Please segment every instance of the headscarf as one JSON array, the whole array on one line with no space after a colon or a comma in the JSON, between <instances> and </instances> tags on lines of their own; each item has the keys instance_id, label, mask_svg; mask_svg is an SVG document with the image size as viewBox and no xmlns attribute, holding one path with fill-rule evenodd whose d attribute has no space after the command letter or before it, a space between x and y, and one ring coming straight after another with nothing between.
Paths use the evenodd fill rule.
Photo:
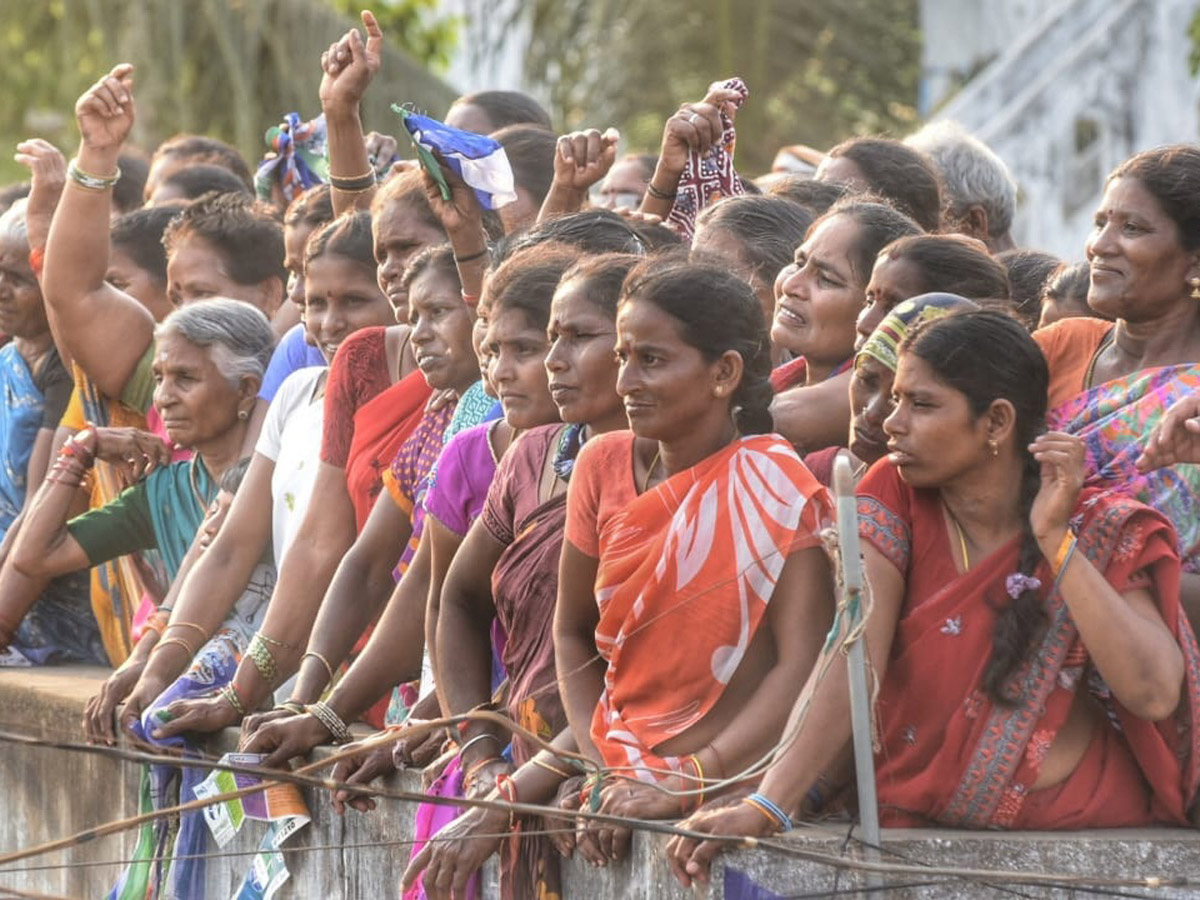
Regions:
<instances>
[{"instance_id":1,"label":"headscarf","mask_svg":"<svg viewBox=\"0 0 1200 900\"><path fill-rule=\"evenodd\" d=\"M897 369L899 347L905 339L920 323L944 317L956 313L979 309L978 304L960 296L947 293L930 293L911 298L900 303L881 321L864 344L856 358L856 365L865 357L873 358L893 372Z\"/></svg>"},{"instance_id":2,"label":"headscarf","mask_svg":"<svg viewBox=\"0 0 1200 900\"><path fill-rule=\"evenodd\" d=\"M325 183L328 176L328 163L326 157L326 124L324 113L307 122L301 122L299 113L293 112L286 115L281 124L268 129L264 138L269 151L255 172L256 196L265 201L271 200L273 183L277 180L286 203L290 203L300 193L316 185Z\"/></svg>"}]
</instances>

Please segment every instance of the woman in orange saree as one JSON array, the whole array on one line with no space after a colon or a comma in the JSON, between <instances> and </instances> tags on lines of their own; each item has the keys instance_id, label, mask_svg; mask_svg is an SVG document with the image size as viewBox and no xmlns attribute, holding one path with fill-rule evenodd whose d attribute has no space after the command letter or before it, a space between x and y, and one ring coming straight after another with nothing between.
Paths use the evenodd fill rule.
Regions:
<instances>
[{"instance_id":1,"label":"woman in orange saree","mask_svg":"<svg viewBox=\"0 0 1200 900\"><path fill-rule=\"evenodd\" d=\"M582 789L582 801L610 813L653 818L676 818L758 758L777 740L786 714L819 649L832 612L830 572L818 535L829 514L830 500L785 439L772 433L769 346L760 306L749 286L715 264L668 263L647 260L625 282L617 320L618 384L633 431L600 435L581 451L570 486L555 628L556 663L561 694L576 745L600 770ZM578 849L590 863L605 864L623 855L628 832L583 824Z\"/></svg>"},{"instance_id":2,"label":"woman in orange saree","mask_svg":"<svg viewBox=\"0 0 1200 900\"><path fill-rule=\"evenodd\" d=\"M1180 566L1171 525L1156 511L1122 495L1083 490L1085 447L1080 439L1061 433L1042 434L1049 371L1036 345L1016 322L1000 313L981 311L949 316L918 328L903 345L895 382L897 408L885 423L890 449L859 484L859 524L872 600L865 631L867 650L881 680L876 778L883 824L903 826L928 823L967 828L1069 829L1192 822L1200 777L1200 652L1179 602ZM713 834L763 834L787 829L802 800L841 762L850 731L845 667L819 665L793 715L789 745L745 804L698 813L684 826ZM674 839L668 851L680 881L703 880L720 842Z\"/></svg>"}]
</instances>

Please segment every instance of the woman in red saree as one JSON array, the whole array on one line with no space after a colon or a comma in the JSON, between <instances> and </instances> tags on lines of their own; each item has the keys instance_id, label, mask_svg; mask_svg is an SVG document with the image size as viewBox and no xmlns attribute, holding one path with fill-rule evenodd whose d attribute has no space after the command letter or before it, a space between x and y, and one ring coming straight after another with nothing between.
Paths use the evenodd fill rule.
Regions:
<instances>
[{"instance_id":1,"label":"woman in red saree","mask_svg":"<svg viewBox=\"0 0 1200 900\"><path fill-rule=\"evenodd\" d=\"M655 260L646 261L626 278L617 319L618 383L632 430L600 435L583 447L571 481L554 633L560 693L578 750L600 767L601 778L584 784L586 803L613 814L653 818L675 818L759 757L777 740L798 684L806 678L831 619L830 569L817 534L829 517L829 498L784 439L772 433L769 346L760 307L750 287L722 267ZM587 860L601 866L623 855L629 832L580 825L578 849Z\"/></svg>"},{"instance_id":2,"label":"woman in red saree","mask_svg":"<svg viewBox=\"0 0 1200 900\"><path fill-rule=\"evenodd\" d=\"M916 330L903 347L894 387L898 407L885 423L890 451L859 484L859 524L873 605L866 624L867 649L882 683L877 707L881 748L875 764L882 822L886 825L936 824L970 828L1074 829L1192 822L1200 775L1200 652L1178 601L1179 565L1172 526L1153 509L1118 495L1083 490L1084 445L1065 433L1041 434L1049 373L1036 345L1013 319L987 311L947 317ZM795 739L744 804L698 814L684 826L716 834L765 834L787 828L801 801L839 761L851 731L844 665L807 684ZM719 842L674 839L668 851L679 880L704 879Z\"/></svg>"}]
</instances>

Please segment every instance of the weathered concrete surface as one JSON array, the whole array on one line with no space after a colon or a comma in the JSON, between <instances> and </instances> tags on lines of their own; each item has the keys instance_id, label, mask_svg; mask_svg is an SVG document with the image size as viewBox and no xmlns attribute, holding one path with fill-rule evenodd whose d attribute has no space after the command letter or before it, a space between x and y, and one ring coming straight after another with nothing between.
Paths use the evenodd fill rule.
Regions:
<instances>
[{"instance_id":1,"label":"weathered concrete surface","mask_svg":"<svg viewBox=\"0 0 1200 900\"><path fill-rule=\"evenodd\" d=\"M884 832L889 861L918 865L1127 878L1186 877L1200 885L1200 831L1155 829L1077 833L976 833L922 830ZM137 765L97 755L0 743L0 854L31 847L136 813ZM413 807L397 801L383 801L374 813L336 816L322 791L306 791L313 822L291 840L285 853L292 876L280 899L373 900L397 896L396 884L409 855ZM828 896L870 886L865 873L832 867L817 856L836 857L846 853L848 826L823 825L804 829L785 839L796 853L760 850L731 853L726 862L767 890L782 896ZM81 710L104 676L101 669L0 670L0 730L78 741ZM636 835L628 862L596 870L575 859L565 864L564 899L681 900L698 896L723 897L723 872L719 866L711 889L684 890L673 881L660 853L666 838L644 834ZM119 864L69 869L65 865L119 861L130 854L135 836L128 831L0 868L0 896L4 886L57 897L102 898L122 868ZM1015 882L1002 891L977 880L950 879L932 872L927 875L889 874L883 878L888 898L1012 897ZM208 898L227 900L241 882L251 856L215 856L208 862ZM224 853L253 853L266 826L250 821ZM1020 885L1019 897L1095 897L1095 893L1044 885ZM1164 898L1200 897L1200 887L1138 891L1122 886L1125 895ZM417 790L420 778L413 772L392 777L390 788ZM206 748L212 753L233 749L237 736L231 729ZM485 895L494 898L495 865L485 875ZM13 871L29 865L50 867L37 871Z\"/></svg>"}]
</instances>

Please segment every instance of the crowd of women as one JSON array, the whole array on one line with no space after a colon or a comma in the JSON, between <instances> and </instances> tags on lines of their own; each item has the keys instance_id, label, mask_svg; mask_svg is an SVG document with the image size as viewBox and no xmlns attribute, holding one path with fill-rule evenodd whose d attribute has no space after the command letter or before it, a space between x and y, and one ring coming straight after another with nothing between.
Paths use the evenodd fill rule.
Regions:
<instances>
[{"instance_id":1,"label":"crowd of women","mask_svg":"<svg viewBox=\"0 0 1200 900\"><path fill-rule=\"evenodd\" d=\"M549 116L528 96L498 90L460 97L444 117L448 127L493 137L508 157L517 199L494 210L447 165L395 162L395 141L363 130L358 107L379 64L380 29L364 12L365 38L353 29L322 55L321 121L290 120L291 139L254 174L234 149L209 137L177 136L142 163L126 144L135 120L133 68L120 64L78 100L79 147L70 162L40 139L18 146L32 183L0 218L0 380L0 643L6 664L97 663L116 667L84 715L89 740L194 748L196 736L240 724L242 748L274 767L370 732L452 717L461 723L348 755L332 774L363 789L335 793L333 803L370 814L370 782L402 766L426 766L431 794L502 800L491 807L420 806L417 845L400 880L404 897L472 897L480 865L497 851L506 897L560 897L563 854L608 866L627 852L631 830L581 817L574 829L511 814L504 802L677 821L695 834L763 836L855 808L846 670L825 640L836 615L829 484L839 454L852 461L870 602L863 638L878 686L877 784L883 824L1035 829L1195 823L1200 775L1200 390L1200 148L1182 144L1137 153L1108 176L1080 264L1013 247L1014 182L1000 159L961 129L936 124L906 140L854 138L822 154L790 147L778 171L751 181L734 168L735 121L749 91L733 78L668 117L657 156L620 155L613 130L554 135ZM192 896L203 863L203 827L155 823L116 896ZM723 841L675 837L667 852L680 881L703 880ZM169 805L179 787L171 767L147 769L143 805Z\"/></svg>"}]
</instances>

